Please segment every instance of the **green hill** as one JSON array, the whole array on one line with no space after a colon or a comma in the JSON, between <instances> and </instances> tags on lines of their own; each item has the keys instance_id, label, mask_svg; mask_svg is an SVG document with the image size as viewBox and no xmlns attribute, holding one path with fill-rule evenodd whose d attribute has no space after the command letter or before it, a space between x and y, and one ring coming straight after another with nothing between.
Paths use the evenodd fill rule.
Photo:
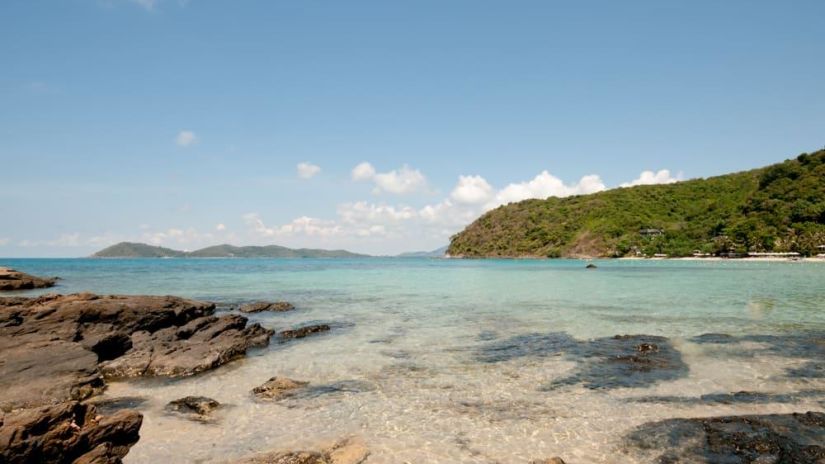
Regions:
<instances>
[{"instance_id":1,"label":"green hill","mask_svg":"<svg viewBox=\"0 0 825 464\"><path fill-rule=\"evenodd\" d=\"M651 185L615 189L588 195L523 201L502 206L486 213L452 238L448 253L453 256L474 257L616 257L639 254L648 256L659 253L671 256L688 256L696 251L713 254L756 252L797 252L804 255L816 254L825 243L825 149L784 162L749 171L664 185Z\"/></svg>"},{"instance_id":2,"label":"green hill","mask_svg":"<svg viewBox=\"0 0 825 464\"><path fill-rule=\"evenodd\" d=\"M94 257L124 258L143 257L149 258L166 257L179 257L226 258L230 257L241 258L325 258L358 257L366 256L342 250L298 249L292 249L276 245L264 246L249 246L239 247L225 244L205 248L190 252L180 251L139 243L124 242L111 246L92 255Z\"/></svg>"},{"instance_id":3,"label":"green hill","mask_svg":"<svg viewBox=\"0 0 825 464\"><path fill-rule=\"evenodd\" d=\"M97 257L154 257L184 257L186 253L184 252L158 246L154 246L142 243L122 242L99 251L92 256Z\"/></svg>"}]
</instances>

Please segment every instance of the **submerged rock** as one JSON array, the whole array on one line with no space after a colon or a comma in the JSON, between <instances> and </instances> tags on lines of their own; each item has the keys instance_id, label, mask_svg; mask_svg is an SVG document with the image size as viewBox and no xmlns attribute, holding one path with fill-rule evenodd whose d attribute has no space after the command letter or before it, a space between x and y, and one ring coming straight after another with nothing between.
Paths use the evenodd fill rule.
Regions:
<instances>
[{"instance_id":1,"label":"submerged rock","mask_svg":"<svg viewBox=\"0 0 825 464\"><path fill-rule=\"evenodd\" d=\"M202 421L208 420L212 412L220 407L220 403L213 399L201 396L188 396L169 402L166 407L167 411L181 414L188 418L195 420Z\"/></svg>"},{"instance_id":2,"label":"submerged rock","mask_svg":"<svg viewBox=\"0 0 825 464\"><path fill-rule=\"evenodd\" d=\"M317 324L315 325L310 325L290 330L285 330L280 332L279 335L282 339L295 339L302 338L306 337L310 335L328 331L331 329L329 325L325 324Z\"/></svg>"},{"instance_id":3,"label":"submerged rock","mask_svg":"<svg viewBox=\"0 0 825 464\"><path fill-rule=\"evenodd\" d=\"M245 313L255 313L267 311L274 312L287 312L295 309L294 305L288 302L283 301L275 302L268 302L260 301L241 305L238 309L239 311Z\"/></svg>"},{"instance_id":4,"label":"submerged rock","mask_svg":"<svg viewBox=\"0 0 825 464\"><path fill-rule=\"evenodd\" d=\"M237 461L236 464L362 464L369 455L369 451L361 438L352 437L340 441L319 451L273 452L250 457Z\"/></svg>"},{"instance_id":5,"label":"submerged rock","mask_svg":"<svg viewBox=\"0 0 825 464\"><path fill-rule=\"evenodd\" d=\"M252 390L253 395L260 399L277 400L285 398L294 394L298 390L304 388L309 385L309 382L303 381L298 381L283 377L271 377L268 381Z\"/></svg>"},{"instance_id":6,"label":"submerged rock","mask_svg":"<svg viewBox=\"0 0 825 464\"><path fill-rule=\"evenodd\" d=\"M0 421L0 463L26 463L39 462L62 463L119 463L129 450L139 439L139 432L142 422L142 415L134 411L124 410L107 417L98 416L95 407L71 401L59 404L36 408L18 410L5 415Z\"/></svg>"},{"instance_id":7,"label":"submerged rock","mask_svg":"<svg viewBox=\"0 0 825 464\"><path fill-rule=\"evenodd\" d=\"M502 362L523 357L537 357L562 356L579 364L572 375L555 381L543 388L546 390L568 385L581 384L590 389L607 389L627 387L646 387L661 381L672 380L687 376L688 366L682 359L680 352L664 337L645 335L619 335L591 340L579 341L565 333L557 332L545 334L526 334L492 342L483 347L475 357L482 362Z\"/></svg>"},{"instance_id":8,"label":"submerged rock","mask_svg":"<svg viewBox=\"0 0 825 464\"><path fill-rule=\"evenodd\" d=\"M628 451L636 451L649 456L651 462L684 463L775 463L820 464L825 461L825 413L817 412L804 413L739 416L687 419L671 419L642 425L626 437Z\"/></svg>"},{"instance_id":9,"label":"submerged rock","mask_svg":"<svg viewBox=\"0 0 825 464\"><path fill-rule=\"evenodd\" d=\"M58 279L56 277L46 278L38 277L14 270L10 268L0 267L0 291L9 291L53 287Z\"/></svg>"},{"instance_id":10,"label":"submerged rock","mask_svg":"<svg viewBox=\"0 0 825 464\"><path fill-rule=\"evenodd\" d=\"M565 461L559 457L553 457L548 459L536 460L533 461L529 464L565 464Z\"/></svg>"}]
</instances>

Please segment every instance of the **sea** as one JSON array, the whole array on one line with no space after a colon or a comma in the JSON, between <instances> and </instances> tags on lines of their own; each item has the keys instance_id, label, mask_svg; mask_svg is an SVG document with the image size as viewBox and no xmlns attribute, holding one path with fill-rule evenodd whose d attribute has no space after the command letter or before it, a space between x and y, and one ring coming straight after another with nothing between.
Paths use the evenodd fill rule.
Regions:
<instances>
[{"instance_id":1,"label":"sea","mask_svg":"<svg viewBox=\"0 0 825 464\"><path fill-rule=\"evenodd\" d=\"M128 402L145 415L140 440L124 459L128 463L224 462L266 451L312 449L348 436L362 437L370 450L369 463L525 463L558 455L569 463L650 462L653 451L632 446L626 437L643 424L669 419L726 415L825 411L825 264L792 262L643 260L594 260L595 270L578 260L491 260L362 258L354 259L0 259L0 264L36 275L62 277L56 288L14 294L75 293L173 295L216 302L219 312L232 311L240 304L259 300L292 302L296 311L248 315L251 320L278 331L317 322L331 325L331 332L249 351L248 356L196 377L180 379L148 379L111 383L102 398ZM167 402L187 395L208 396L223 404L212 421L197 422L166 412ZM275 375L311 383L304 394L271 403L254 399L251 390ZM653 345L657 358L651 365L629 365L624 361Z\"/></svg>"}]
</instances>

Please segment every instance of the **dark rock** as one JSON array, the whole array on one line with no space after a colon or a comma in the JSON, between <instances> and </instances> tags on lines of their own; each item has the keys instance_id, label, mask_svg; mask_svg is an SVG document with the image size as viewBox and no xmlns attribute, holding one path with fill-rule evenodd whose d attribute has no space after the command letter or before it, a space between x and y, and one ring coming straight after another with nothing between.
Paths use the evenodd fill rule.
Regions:
<instances>
[{"instance_id":1,"label":"dark rock","mask_svg":"<svg viewBox=\"0 0 825 464\"><path fill-rule=\"evenodd\" d=\"M597 266L595 265L596 264L590 263L586 265L586 269L597 269Z\"/></svg>"},{"instance_id":2,"label":"dark rock","mask_svg":"<svg viewBox=\"0 0 825 464\"><path fill-rule=\"evenodd\" d=\"M0 463L29 463L38 462L61 463L120 463L131 447L139 438L139 432L142 422L142 415L134 411L124 410L107 417L98 416L94 407L76 402L67 402L38 408L22 409L5 415L0 423Z\"/></svg>"},{"instance_id":3,"label":"dark rock","mask_svg":"<svg viewBox=\"0 0 825 464\"><path fill-rule=\"evenodd\" d=\"M167 411L178 413L195 420L204 421L209 419L212 412L220 407L220 403L213 399L207 397L197 396L188 396L169 402L166 407Z\"/></svg>"},{"instance_id":4,"label":"dark rock","mask_svg":"<svg viewBox=\"0 0 825 464\"><path fill-rule=\"evenodd\" d=\"M85 349L79 344L60 340L51 341L35 339L31 337L12 337L0 336L0 405L0 409L7 411L12 409L38 406L72 400L82 400L103 391L104 383L98 368L97 356L92 352Z\"/></svg>"},{"instance_id":5,"label":"dark rock","mask_svg":"<svg viewBox=\"0 0 825 464\"><path fill-rule=\"evenodd\" d=\"M274 312L284 312L294 310L295 306L288 302L283 301L277 302L255 302L242 305L238 308L239 311L245 313L255 313L267 311Z\"/></svg>"},{"instance_id":6,"label":"dark rock","mask_svg":"<svg viewBox=\"0 0 825 464\"><path fill-rule=\"evenodd\" d=\"M252 390L253 395L259 399L278 400L294 395L299 390L308 386L310 382L292 380L284 377L271 377L268 381Z\"/></svg>"},{"instance_id":7,"label":"dark rock","mask_svg":"<svg viewBox=\"0 0 825 464\"><path fill-rule=\"evenodd\" d=\"M0 267L0 291L9 291L51 287L55 285L57 278L43 278L34 276L8 268Z\"/></svg>"},{"instance_id":8,"label":"dark rock","mask_svg":"<svg viewBox=\"0 0 825 464\"><path fill-rule=\"evenodd\" d=\"M626 437L627 449L652 455L649 462L678 463L775 463L820 464L825 461L825 413L817 412L787 414L739 416L687 419L673 419L645 424L637 428Z\"/></svg>"},{"instance_id":9,"label":"dark rock","mask_svg":"<svg viewBox=\"0 0 825 464\"><path fill-rule=\"evenodd\" d=\"M225 315L220 317L210 316L202 317L191 321L184 325L164 328L153 333L143 331L134 333L131 338L133 347L121 357L101 363L101 371L106 378L116 379L143 376L154 376L177 377L193 375L219 366L244 355L250 347L266 346L273 331L262 327L258 324L246 325L246 318L236 315Z\"/></svg>"},{"instance_id":10,"label":"dark rock","mask_svg":"<svg viewBox=\"0 0 825 464\"><path fill-rule=\"evenodd\" d=\"M131 377L141 375L181 376L194 374L223 364L243 355L249 347L266 345L272 332L256 324L246 326L246 319L238 315L212 316L214 304L167 296L101 296L90 294L50 295L33 298L0 298L0 392L0 409L37 406L71 400L80 400L101 392L104 387L102 375L110 377Z\"/></svg>"},{"instance_id":11,"label":"dark rock","mask_svg":"<svg viewBox=\"0 0 825 464\"><path fill-rule=\"evenodd\" d=\"M324 332L330 330L330 326L326 324L317 324L302 327L290 330L285 330L280 332L279 335L282 339L292 339L303 338L313 334Z\"/></svg>"}]
</instances>

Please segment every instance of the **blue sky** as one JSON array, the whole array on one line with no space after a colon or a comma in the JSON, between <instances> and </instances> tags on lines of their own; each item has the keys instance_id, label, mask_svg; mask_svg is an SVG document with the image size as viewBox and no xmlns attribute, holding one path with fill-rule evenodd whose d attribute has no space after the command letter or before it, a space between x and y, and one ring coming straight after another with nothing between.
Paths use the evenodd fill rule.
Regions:
<instances>
[{"instance_id":1,"label":"blue sky","mask_svg":"<svg viewBox=\"0 0 825 464\"><path fill-rule=\"evenodd\" d=\"M482 211L511 200L596 191L632 182L648 183L714 175L764 165L825 146L825 1L723 1L382 1L52 0L4 0L0 10L0 256L81 256L120 240L139 240L187 250L221 242L323 247L381 254L439 247Z\"/></svg>"}]
</instances>

